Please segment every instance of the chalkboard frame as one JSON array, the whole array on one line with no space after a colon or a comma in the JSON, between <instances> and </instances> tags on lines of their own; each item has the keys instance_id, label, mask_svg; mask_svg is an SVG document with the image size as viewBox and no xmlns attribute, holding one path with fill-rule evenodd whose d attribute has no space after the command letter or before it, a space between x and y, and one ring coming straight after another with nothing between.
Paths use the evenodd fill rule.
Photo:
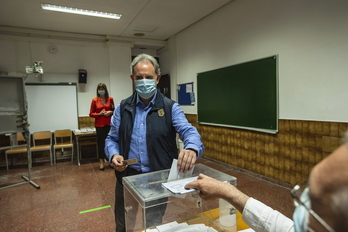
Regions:
<instances>
[{"instance_id":1,"label":"chalkboard frame","mask_svg":"<svg viewBox=\"0 0 348 232\"><path fill-rule=\"evenodd\" d=\"M202 124L236 128L257 131L274 134L278 133L279 106L278 54L273 56L245 62L204 72L197 73L197 107L198 123Z\"/></svg>"}]
</instances>

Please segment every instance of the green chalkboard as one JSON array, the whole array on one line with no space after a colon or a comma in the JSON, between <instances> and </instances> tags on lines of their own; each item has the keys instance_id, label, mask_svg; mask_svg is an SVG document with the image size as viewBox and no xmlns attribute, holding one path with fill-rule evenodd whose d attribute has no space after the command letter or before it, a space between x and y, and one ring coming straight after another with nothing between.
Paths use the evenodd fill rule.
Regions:
<instances>
[{"instance_id":1,"label":"green chalkboard","mask_svg":"<svg viewBox=\"0 0 348 232\"><path fill-rule=\"evenodd\" d=\"M197 101L198 119L199 123L240 128L265 132L270 133L277 133L278 129L278 97L277 56L270 57L234 65L197 74Z\"/></svg>"}]
</instances>

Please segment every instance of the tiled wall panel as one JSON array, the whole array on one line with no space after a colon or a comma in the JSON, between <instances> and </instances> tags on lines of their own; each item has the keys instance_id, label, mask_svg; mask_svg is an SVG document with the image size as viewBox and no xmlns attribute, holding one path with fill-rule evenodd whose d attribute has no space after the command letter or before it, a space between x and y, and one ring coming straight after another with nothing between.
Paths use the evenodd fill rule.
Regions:
<instances>
[{"instance_id":1,"label":"tiled wall panel","mask_svg":"<svg viewBox=\"0 0 348 232\"><path fill-rule=\"evenodd\" d=\"M348 123L295 120L279 120L279 132L276 134L270 134L246 130L223 127L202 125L197 123L197 115L187 114L186 116L190 123L196 127L202 136L202 140L205 146L205 151L204 156L224 162L273 179L294 185L308 178L308 176L313 166L324 158L340 145L342 136L348 127ZM79 117L79 128L88 127L94 127L94 119L89 117Z\"/></svg>"},{"instance_id":2,"label":"tiled wall panel","mask_svg":"<svg viewBox=\"0 0 348 232\"><path fill-rule=\"evenodd\" d=\"M295 120L279 120L279 132L276 134L270 134L245 130L223 127L203 125L197 123L197 115L187 114L186 117L200 132L205 148L204 156L224 162L289 184L294 185L308 178L310 172L314 165L320 161L328 155L341 144L341 138L348 127L348 123Z\"/></svg>"}]
</instances>

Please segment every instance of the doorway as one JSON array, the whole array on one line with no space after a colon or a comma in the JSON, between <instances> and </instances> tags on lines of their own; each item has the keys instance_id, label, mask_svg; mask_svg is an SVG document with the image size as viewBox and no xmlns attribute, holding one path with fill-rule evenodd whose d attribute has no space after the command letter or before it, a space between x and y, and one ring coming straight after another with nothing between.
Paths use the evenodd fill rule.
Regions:
<instances>
[{"instance_id":1,"label":"doorway","mask_svg":"<svg viewBox=\"0 0 348 232\"><path fill-rule=\"evenodd\" d=\"M170 78L169 74L164 74L166 75L162 75L159 83L157 86L157 88L159 88L162 94L163 94L170 99L171 99L170 86Z\"/></svg>"}]
</instances>

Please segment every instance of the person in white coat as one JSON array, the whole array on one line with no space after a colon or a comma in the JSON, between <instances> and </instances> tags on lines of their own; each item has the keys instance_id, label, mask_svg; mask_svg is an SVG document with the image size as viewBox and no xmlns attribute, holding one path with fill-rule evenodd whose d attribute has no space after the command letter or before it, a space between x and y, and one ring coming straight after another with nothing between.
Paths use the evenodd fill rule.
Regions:
<instances>
[{"instance_id":1,"label":"person in white coat","mask_svg":"<svg viewBox=\"0 0 348 232\"><path fill-rule=\"evenodd\" d=\"M259 201L253 198L248 196L229 183L225 183L201 174L199 175L198 179L187 184L184 188L192 188L200 190L200 196L206 200L220 198L224 199L238 209L242 214L243 219L254 231L289 232L303 232L312 231L319 232L323 231L336 232L348 232L348 132L346 132L345 143L338 148L330 155L314 166L307 181L294 187L291 192L296 207L293 216L293 220Z\"/></svg>"}]
</instances>

